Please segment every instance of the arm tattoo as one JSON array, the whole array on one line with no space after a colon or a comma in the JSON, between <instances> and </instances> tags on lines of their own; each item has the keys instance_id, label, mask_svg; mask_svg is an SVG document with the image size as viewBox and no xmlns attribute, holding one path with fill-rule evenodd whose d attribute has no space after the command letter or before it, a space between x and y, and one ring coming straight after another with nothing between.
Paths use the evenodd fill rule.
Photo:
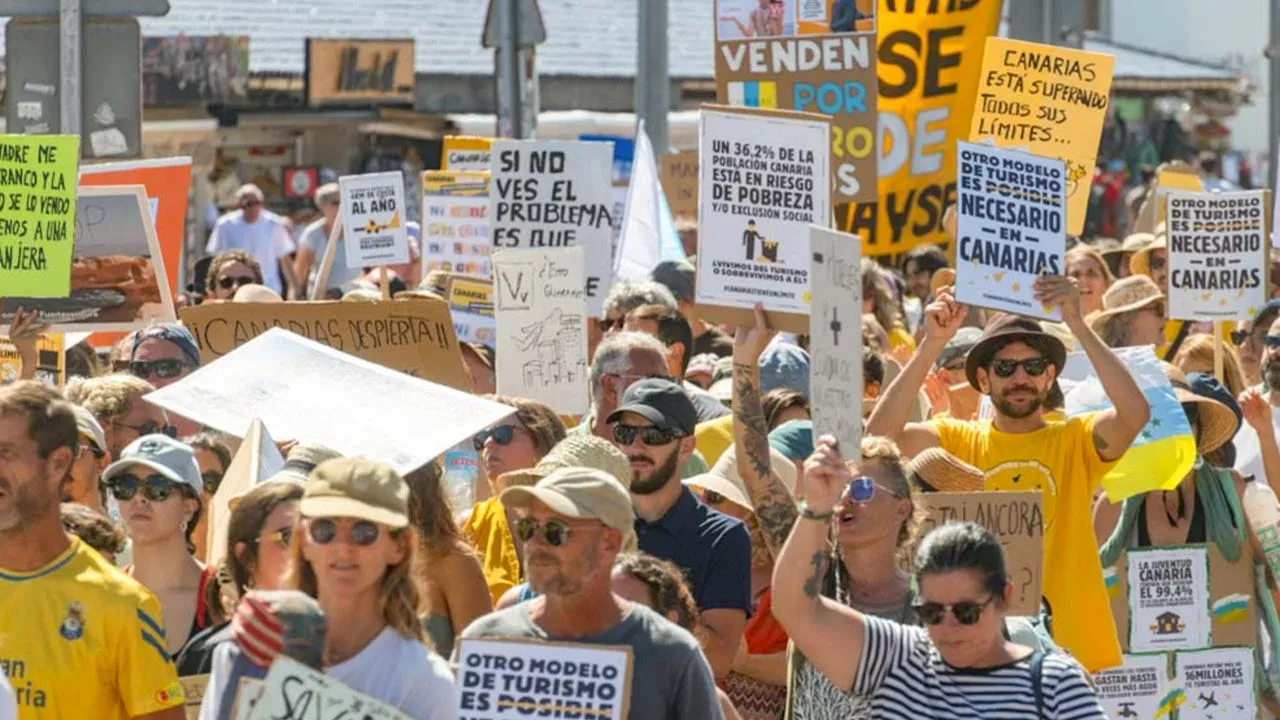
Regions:
<instances>
[{"instance_id":1,"label":"arm tattoo","mask_svg":"<svg viewBox=\"0 0 1280 720\"><path fill-rule=\"evenodd\" d=\"M762 407L757 368L750 365L734 364L734 402L735 424L740 423L741 427L736 434L741 444L738 450L746 455L746 463L740 463L739 471L747 488L768 549L776 559L799 515L794 500L772 468L767 423Z\"/></svg>"},{"instance_id":2,"label":"arm tattoo","mask_svg":"<svg viewBox=\"0 0 1280 720\"><path fill-rule=\"evenodd\" d=\"M806 580L804 584L803 589L805 596L811 598L815 598L819 595L823 581L825 577L829 560L827 552L820 550L811 555L811 561L812 573Z\"/></svg>"}]
</instances>

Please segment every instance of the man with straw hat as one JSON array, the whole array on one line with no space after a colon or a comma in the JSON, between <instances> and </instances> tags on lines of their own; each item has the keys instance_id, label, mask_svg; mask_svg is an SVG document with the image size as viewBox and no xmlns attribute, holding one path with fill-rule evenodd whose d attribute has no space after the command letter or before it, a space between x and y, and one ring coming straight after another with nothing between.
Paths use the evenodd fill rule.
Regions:
<instances>
[{"instance_id":1,"label":"man with straw hat","mask_svg":"<svg viewBox=\"0 0 1280 720\"><path fill-rule=\"evenodd\" d=\"M1149 277L1163 294L1168 292L1168 239L1163 222L1156 226L1156 231L1151 242L1134 252L1129 261L1129 265L1132 275L1140 275ZM1169 319L1164 323L1163 334L1163 342L1158 344L1157 355L1165 361L1173 361L1187 336L1194 332L1194 322ZM1235 328L1235 321L1225 321L1218 324L1224 342L1230 342L1231 333Z\"/></svg>"},{"instance_id":2,"label":"man with straw hat","mask_svg":"<svg viewBox=\"0 0 1280 720\"><path fill-rule=\"evenodd\" d=\"M1102 297L1103 309L1090 315L1087 319L1091 328L1112 348L1148 345L1158 347L1164 343L1166 297L1152 280L1144 275L1134 275L1116 282Z\"/></svg>"},{"instance_id":3,"label":"man with straw hat","mask_svg":"<svg viewBox=\"0 0 1280 720\"><path fill-rule=\"evenodd\" d=\"M1047 307L1056 307L1090 361L1113 407L1105 411L1061 420L1046 420L1045 405L1065 364L1065 344L1034 320L1012 316L996 318L966 358L966 375L972 387L989 396L996 412L993 420L971 421L944 419L908 424L909 408L944 347L960 328L967 309L955 301L951 288L943 289L926 311L926 332L920 347L885 393L868 421L867 434L894 439L907 456L938 446L982 472L987 490L1042 490L1046 525L1044 564L1055 571L1046 575L1043 592L1054 615L1055 639L1092 672L1119 665L1122 660L1097 555L1093 550L1092 501L1096 486L1147 423L1151 411L1143 392L1120 359L1102 341L1083 319L1076 282L1069 277L1044 275L1034 282L1036 301Z\"/></svg>"}]
</instances>

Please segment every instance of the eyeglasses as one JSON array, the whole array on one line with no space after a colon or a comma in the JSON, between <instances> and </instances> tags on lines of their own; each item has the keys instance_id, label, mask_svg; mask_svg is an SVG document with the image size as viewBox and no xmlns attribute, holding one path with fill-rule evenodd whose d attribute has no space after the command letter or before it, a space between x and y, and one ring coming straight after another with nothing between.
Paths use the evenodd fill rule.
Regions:
<instances>
[{"instance_id":1,"label":"eyeglasses","mask_svg":"<svg viewBox=\"0 0 1280 720\"><path fill-rule=\"evenodd\" d=\"M670 431L654 426L639 426L627 425L619 422L612 425L612 430L614 441L621 446L627 446L632 444L638 435L645 446L656 447L665 445L682 436Z\"/></svg>"},{"instance_id":2,"label":"eyeglasses","mask_svg":"<svg viewBox=\"0 0 1280 720\"><path fill-rule=\"evenodd\" d=\"M1280 336L1274 335L1267 335L1262 338L1265 347L1274 349L1280 347Z\"/></svg>"},{"instance_id":3,"label":"eyeglasses","mask_svg":"<svg viewBox=\"0 0 1280 720\"><path fill-rule=\"evenodd\" d=\"M375 543L379 538L381 531L378 525L366 520L357 520L352 524L348 539L352 544L362 547L368 547ZM317 544L326 545L334 541L338 533L337 522L330 518L320 518L309 521L309 534L312 541Z\"/></svg>"},{"instance_id":4,"label":"eyeglasses","mask_svg":"<svg viewBox=\"0 0 1280 720\"><path fill-rule=\"evenodd\" d=\"M128 372L136 377L143 379L149 379L153 374L162 379L170 379L180 376L187 366L184 361L176 359L163 359L152 361L131 361L128 366Z\"/></svg>"},{"instance_id":5,"label":"eyeglasses","mask_svg":"<svg viewBox=\"0 0 1280 720\"><path fill-rule=\"evenodd\" d=\"M180 489L181 485L160 474L153 474L141 479L133 474L125 473L112 478L109 484L112 495L117 501L123 502L133 499L140 491L147 500L158 503L164 502L176 491Z\"/></svg>"},{"instance_id":6,"label":"eyeglasses","mask_svg":"<svg viewBox=\"0 0 1280 720\"><path fill-rule=\"evenodd\" d=\"M162 434L173 439L177 439L178 431L174 425L160 425L153 421L149 420L139 425L131 425L117 421L112 423L114 425L134 430L140 436L154 434Z\"/></svg>"},{"instance_id":7,"label":"eyeglasses","mask_svg":"<svg viewBox=\"0 0 1280 720\"><path fill-rule=\"evenodd\" d=\"M543 523L530 516L526 516L517 519L516 532L517 536L523 543L527 543L540 534L543 540L552 547L560 547L567 543L573 527L566 522L556 519L550 519Z\"/></svg>"},{"instance_id":8,"label":"eyeglasses","mask_svg":"<svg viewBox=\"0 0 1280 720\"><path fill-rule=\"evenodd\" d=\"M995 599L993 595L981 603L973 601L964 601L949 605L931 602L924 602L913 604L913 608L922 623L930 626L940 624L948 611L953 615L959 624L968 626L977 623L986 607Z\"/></svg>"},{"instance_id":9,"label":"eyeglasses","mask_svg":"<svg viewBox=\"0 0 1280 720\"><path fill-rule=\"evenodd\" d=\"M514 438L516 427L514 424L506 424L480 431L473 438L473 443L474 449L478 452L482 451L488 439L492 438L497 445L501 446L505 446L512 442Z\"/></svg>"},{"instance_id":10,"label":"eyeglasses","mask_svg":"<svg viewBox=\"0 0 1280 720\"><path fill-rule=\"evenodd\" d=\"M285 526L257 540L259 545L263 544L263 541L273 542L288 547L291 543L293 532L292 526Z\"/></svg>"},{"instance_id":11,"label":"eyeglasses","mask_svg":"<svg viewBox=\"0 0 1280 720\"><path fill-rule=\"evenodd\" d=\"M210 470L201 473L204 492L212 496L216 493L223 478L223 473L216 470Z\"/></svg>"},{"instance_id":12,"label":"eyeglasses","mask_svg":"<svg viewBox=\"0 0 1280 720\"><path fill-rule=\"evenodd\" d=\"M851 480L848 489L848 495L855 503L864 504L871 502L875 497L878 489L895 498L900 498L899 494L882 485L869 476L857 476Z\"/></svg>"},{"instance_id":13,"label":"eyeglasses","mask_svg":"<svg viewBox=\"0 0 1280 720\"><path fill-rule=\"evenodd\" d=\"M991 364L991 369L997 377L1006 378L1013 376L1020 365L1030 377L1040 377L1051 364L1050 359L1041 357L1022 360L1003 359L993 360Z\"/></svg>"},{"instance_id":14,"label":"eyeglasses","mask_svg":"<svg viewBox=\"0 0 1280 720\"><path fill-rule=\"evenodd\" d=\"M236 286L236 288L256 283L256 279L251 276L223 276L217 280L217 284L221 289L228 290Z\"/></svg>"}]
</instances>

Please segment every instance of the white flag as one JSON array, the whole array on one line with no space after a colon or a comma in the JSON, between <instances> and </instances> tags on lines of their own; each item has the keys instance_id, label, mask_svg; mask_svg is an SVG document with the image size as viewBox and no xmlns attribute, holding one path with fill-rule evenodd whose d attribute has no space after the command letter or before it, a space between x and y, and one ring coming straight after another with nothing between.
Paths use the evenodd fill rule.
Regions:
<instances>
[{"instance_id":1,"label":"white flag","mask_svg":"<svg viewBox=\"0 0 1280 720\"><path fill-rule=\"evenodd\" d=\"M685 256L678 241L674 236L674 226L662 187L652 147L642 121L637 130L631 179L614 270L615 278L630 281L647 280L651 270L660 260L671 259L674 250L678 257Z\"/></svg>"}]
</instances>

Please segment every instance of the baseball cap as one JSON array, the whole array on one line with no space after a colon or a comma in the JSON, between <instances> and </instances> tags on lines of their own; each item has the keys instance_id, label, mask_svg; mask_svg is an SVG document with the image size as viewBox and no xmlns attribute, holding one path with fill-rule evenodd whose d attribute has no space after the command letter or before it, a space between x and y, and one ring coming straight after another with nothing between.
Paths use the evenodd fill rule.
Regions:
<instances>
[{"instance_id":1,"label":"baseball cap","mask_svg":"<svg viewBox=\"0 0 1280 720\"><path fill-rule=\"evenodd\" d=\"M192 448L163 434L156 433L139 437L124 448L119 459L106 468L102 475L102 482L107 483L134 465L140 465L148 468L177 484L186 485L199 497L203 490L203 482Z\"/></svg>"},{"instance_id":2,"label":"baseball cap","mask_svg":"<svg viewBox=\"0 0 1280 720\"><path fill-rule=\"evenodd\" d=\"M686 260L667 260L657 263L651 272L651 277L654 281L667 287L677 299L692 302L695 296L695 277L696 271L693 265Z\"/></svg>"},{"instance_id":3,"label":"baseball cap","mask_svg":"<svg viewBox=\"0 0 1280 720\"><path fill-rule=\"evenodd\" d=\"M624 393L620 406L605 419L610 423L617 422L623 414L628 412L640 415L650 421L655 427L687 437L693 435L697 421L696 410L682 388L673 381L659 378L649 378L634 383Z\"/></svg>"},{"instance_id":4,"label":"baseball cap","mask_svg":"<svg viewBox=\"0 0 1280 720\"><path fill-rule=\"evenodd\" d=\"M312 471L325 461L342 457L341 453L324 445L299 443L290 449L283 468L262 482L270 482L284 481L306 486Z\"/></svg>"},{"instance_id":5,"label":"baseball cap","mask_svg":"<svg viewBox=\"0 0 1280 720\"><path fill-rule=\"evenodd\" d=\"M572 518L600 520L606 526L622 531L626 535L633 533L635 517L629 492L617 479L605 471L589 468L571 467L557 470L541 480L535 486L508 488L501 496L504 507L526 510L535 499L561 515Z\"/></svg>"},{"instance_id":6,"label":"baseball cap","mask_svg":"<svg viewBox=\"0 0 1280 720\"><path fill-rule=\"evenodd\" d=\"M959 329L955 335L945 346L934 368L942 368L957 358L967 355L982 338L982 332L979 328L967 326Z\"/></svg>"},{"instance_id":7,"label":"baseball cap","mask_svg":"<svg viewBox=\"0 0 1280 720\"><path fill-rule=\"evenodd\" d=\"M408 525L409 488L404 479L391 467L363 458L336 458L322 462L310 473L299 509L301 515L309 518L328 517L352 517L399 529Z\"/></svg>"},{"instance_id":8,"label":"baseball cap","mask_svg":"<svg viewBox=\"0 0 1280 720\"><path fill-rule=\"evenodd\" d=\"M776 342L763 352L759 361L761 392L765 393L778 388L786 388L796 391L809 400L810 393L810 359L808 354L798 346L788 343Z\"/></svg>"},{"instance_id":9,"label":"baseball cap","mask_svg":"<svg viewBox=\"0 0 1280 720\"><path fill-rule=\"evenodd\" d=\"M159 339L168 341L179 348L190 364L197 367L201 364L199 347L192 332L184 326L174 323L163 323L150 326L134 333L132 337L129 357L132 359L143 342L150 339Z\"/></svg>"},{"instance_id":10,"label":"baseball cap","mask_svg":"<svg viewBox=\"0 0 1280 720\"><path fill-rule=\"evenodd\" d=\"M556 471L568 467L583 467L604 471L616 478L624 487L629 488L633 475L628 459L611 441L592 435L569 435L559 442L532 468L509 471L499 476L497 483L499 487L531 486Z\"/></svg>"},{"instance_id":11,"label":"baseball cap","mask_svg":"<svg viewBox=\"0 0 1280 720\"><path fill-rule=\"evenodd\" d=\"M80 436L87 441L100 453L107 453L107 447L104 430L90 411L78 405L72 405L76 417L77 427Z\"/></svg>"}]
</instances>

